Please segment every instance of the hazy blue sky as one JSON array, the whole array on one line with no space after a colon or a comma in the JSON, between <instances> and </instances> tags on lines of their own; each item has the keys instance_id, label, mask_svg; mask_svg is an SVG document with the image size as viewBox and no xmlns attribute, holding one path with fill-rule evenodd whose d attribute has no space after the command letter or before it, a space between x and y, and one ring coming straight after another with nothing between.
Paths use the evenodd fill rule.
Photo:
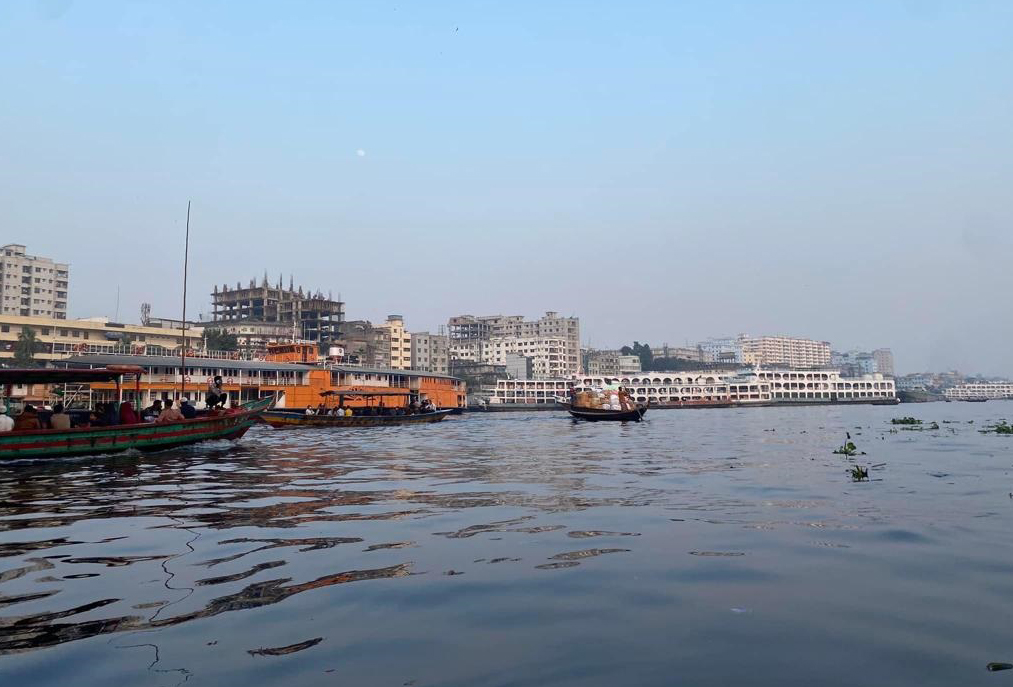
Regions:
<instances>
[{"instance_id":1,"label":"hazy blue sky","mask_svg":"<svg viewBox=\"0 0 1013 687\"><path fill-rule=\"evenodd\" d=\"M212 284L294 272L297 283L342 294L350 318L380 319L401 312L412 330L433 329L452 315L557 311L582 317L583 338L600 347L631 341L678 344L712 335L784 333L828 339L838 348L892 346L900 371L957 367L965 371L1013 375L1013 2L856 1L742 2L91 2L6 0L0 6L0 239L72 263L71 316L113 315L118 284L122 290L120 320L137 321L144 299L158 315L179 316L185 202L193 198L189 310L206 310Z\"/></svg>"}]
</instances>

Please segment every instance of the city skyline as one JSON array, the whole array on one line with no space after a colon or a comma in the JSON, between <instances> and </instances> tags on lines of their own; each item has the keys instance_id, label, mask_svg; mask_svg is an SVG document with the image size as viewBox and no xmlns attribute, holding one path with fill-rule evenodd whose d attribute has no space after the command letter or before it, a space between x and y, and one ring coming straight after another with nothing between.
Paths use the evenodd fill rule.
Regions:
<instances>
[{"instance_id":1,"label":"city skyline","mask_svg":"<svg viewBox=\"0 0 1013 687\"><path fill-rule=\"evenodd\" d=\"M268 270L341 295L352 317L376 320L397 311L416 329L433 331L455 313L537 314L547 309L581 317L583 342L610 349L637 339L658 346L746 332L829 339L837 349L891 347L900 372L950 369L1013 376L1005 345L1013 336L1013 321L997 315L995 301L1009 292L1013 210L1007 201L1013 141L1005 134L1013 100L1012 7L999 1L962 5L860 2L820 8L787 3L679 7L657 2L581 8L520 3L506 8L445 2L424 7L304 3L278 14L267 5L109 3L100 7L55 1L8 3L0 13L0 72L14 97L1 101L0 200L8 241L72 266L71 318L114 314L119 290L119 320L137 321L141 302L150 302L157 317L179 317L186 201L193 199L188 313L209 312L208 289Z\"/></svg>"}]
</instances>

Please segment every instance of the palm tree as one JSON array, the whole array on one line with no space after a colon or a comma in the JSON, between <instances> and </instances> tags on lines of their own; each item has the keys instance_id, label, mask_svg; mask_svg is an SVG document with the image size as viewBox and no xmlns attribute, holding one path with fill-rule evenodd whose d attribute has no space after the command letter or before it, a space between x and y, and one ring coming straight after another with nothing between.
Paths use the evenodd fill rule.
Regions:
<instances>
[{"instance_id":1,"label":"palm tree","mask_svg":"<svg viewBox=\"0 0 1013 687\"><path fill-rule=\"evenodd\" d=\"M27 326L23 326L15 346L14 355L14 361L17 366L22 367L34 367L36 363L34 355L40 345L33 330Z\"/></svg>"}]
</instances>

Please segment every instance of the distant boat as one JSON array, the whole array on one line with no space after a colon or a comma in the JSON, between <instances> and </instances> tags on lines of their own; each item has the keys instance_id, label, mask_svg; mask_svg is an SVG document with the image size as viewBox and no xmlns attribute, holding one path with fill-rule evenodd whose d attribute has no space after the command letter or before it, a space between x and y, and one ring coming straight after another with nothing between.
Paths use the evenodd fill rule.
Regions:
<instances>
[{"instance_id":1,"label":"distant boat","mask_svg":"<svg viewBox=\"0 0 1013 687\"><path fill-rule=\"evenodd\" d=\"M964 401L967 402L985 402L990 399L984 397L970 397L968 398L961 399Z\"/></svg>"}]
</instances>

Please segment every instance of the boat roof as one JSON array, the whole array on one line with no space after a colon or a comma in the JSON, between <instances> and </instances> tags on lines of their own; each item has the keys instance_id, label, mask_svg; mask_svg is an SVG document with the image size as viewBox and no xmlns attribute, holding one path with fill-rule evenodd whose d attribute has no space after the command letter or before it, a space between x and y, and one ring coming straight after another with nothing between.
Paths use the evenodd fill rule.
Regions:
<instances>
[{"instance_id":1,"label":"boat roof","mask_svg":"<svg viewBox=\"0 0 1013 687\"><path fill-rule=\"evenodd\" d=\"M71 366L98 365L106 366L111 364L120 365L132 365L144 367L180 367L180 356L113 355L97 354L89 354L70 357L53 363ZM283 371L303 371L314 369L315 366L306 364L193 357L187 356L186 361L187 366L226 369L247 369Z\"/></svg>"},{"instance_id":2,"label":"boat roof","mask_svg":"<svg viewBox=\"0 0 1013 687\"><path fill-rule=\"evenodd\" d=\"M60 368L40 368L0 369L0 384L29 384L64 383L81 383L113 380L125 374L138 374L142 372L142 368L135 365L112 365L107 367L78 369Z\"/></svg>"},{"instance_id":3,"label":"boat roof","mask_svg":"<svg viewBox=\"0 0 1013 687\"><path fill-rule=\"evenodd\" d=\"M345 374L367 374L396 375L414 377L428 377L457 380L462 382L461 378L447 374L414 370L385 368L365 367L343 364L330 365L329 369Z\"/></svg>"}]
</instances>

